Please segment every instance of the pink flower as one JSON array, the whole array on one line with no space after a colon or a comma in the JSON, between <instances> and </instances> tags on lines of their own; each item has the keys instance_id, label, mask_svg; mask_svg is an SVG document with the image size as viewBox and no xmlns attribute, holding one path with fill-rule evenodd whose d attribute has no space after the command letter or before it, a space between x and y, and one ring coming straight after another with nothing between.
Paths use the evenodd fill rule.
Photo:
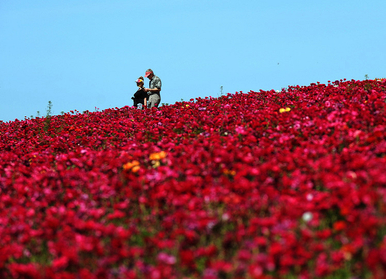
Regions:
<instances>
[{"instance_id":1,"label":"pink flower","mask_svg":"<svg viewBox=\"0 0 386 279\"><path fill-rule=\"evenodd\" d=\"M160 263L162 263L170 265L174 265L176 263L176 259L175 257L162 252L158 254L157 259Z\"/></svg>"}]
</instances>

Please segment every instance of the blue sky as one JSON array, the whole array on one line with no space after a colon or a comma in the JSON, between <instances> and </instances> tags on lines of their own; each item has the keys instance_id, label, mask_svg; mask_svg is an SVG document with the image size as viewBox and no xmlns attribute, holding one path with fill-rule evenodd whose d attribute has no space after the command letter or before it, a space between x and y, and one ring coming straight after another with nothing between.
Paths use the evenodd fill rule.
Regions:
<instances>
[{"instance_id":1,"label":"blue sky","mask_svg":"<svg viewBox=\"0 0 386 279\"><path fill-rule=\"evenodd\" d=\"M178 101L207 96L218 97L222 93L229 93L279 89L294 85L308 85L314 82L326 83L330 80L348 79L363 80L367 74L370 79L386 77L386 20L384 15L386 0L355 1L347 0L325 0L321 1L303 0L286 1L282 0L240 0L236 1L218 0L150 0L146 1L94 0L0 0L0 121L22 120L26 117L46 115L48 102L52 102L52 115L75 110L80 111L121 107L132 104L131 98L136 90L135 79L144 74L147 68L152 68L162 81L161 102L172 104Z\"/></svg>"}]
</instances>

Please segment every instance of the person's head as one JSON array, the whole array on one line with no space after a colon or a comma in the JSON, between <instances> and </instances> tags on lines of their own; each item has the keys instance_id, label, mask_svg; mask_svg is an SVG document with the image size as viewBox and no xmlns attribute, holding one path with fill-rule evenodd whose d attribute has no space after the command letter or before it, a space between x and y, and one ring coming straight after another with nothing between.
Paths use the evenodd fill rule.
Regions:
<instances>
[{"instance_id":1,"label":"person's head","mask_svg":"<svg viewBox=\"0 0 386 279\"><path fill-rule=\"evenodd\" d=\"M146 70L145 75L145 77L149 78L147 79L152 79L152 78L154 75L153 71L151 69L147 69L149 70Z\"/></svg>"},{"instance_id":2,"label":"person's head","mask_svg":"<svg viewBox=\"0 0 386 279\"><path fill-rule=\"evenodd\" d=\"M143 87L144 83L144 79L141 75L141 77L139 77L136 81L138 87Z\"/></svg>"}]
</instances>

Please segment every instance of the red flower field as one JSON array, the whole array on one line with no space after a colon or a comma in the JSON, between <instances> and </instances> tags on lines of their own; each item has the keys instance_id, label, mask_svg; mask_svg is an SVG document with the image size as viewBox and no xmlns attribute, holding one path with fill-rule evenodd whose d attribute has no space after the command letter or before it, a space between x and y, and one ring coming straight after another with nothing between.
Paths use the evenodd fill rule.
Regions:
<instances>
[{"instance_id":1,"label":"red flower field","mask_svg":"<svg viewBox=\"0 0 386 279\"><path fill-rule=\"evenodd\" d=\"M229 94L218 98L200 98L154 109L140 110L129 107L110 109L99 112L72 112L63 115L0 123L0 278L262 278L386 278L386 80L341 81L289 87L281 92L267 91Z\"/></svg>"}]
</instances>

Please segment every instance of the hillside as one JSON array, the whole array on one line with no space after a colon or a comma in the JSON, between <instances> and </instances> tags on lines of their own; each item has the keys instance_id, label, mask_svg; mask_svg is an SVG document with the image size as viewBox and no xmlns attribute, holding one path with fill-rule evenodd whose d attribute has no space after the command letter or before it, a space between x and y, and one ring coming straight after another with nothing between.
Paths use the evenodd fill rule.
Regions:
<instances>
[{"instance_id":1,"label":"hillside","mask_svg":"<svg viewBox=\"0 0 386 279\"><path fill-rule=\"evenodd\" d=\"M200 98L155 109L139 110L128 107L110 109L99 112L72 112L63 115L0 123L0 278L298 278L384 278L386 267L386 80L340 81L324 84L317 83L306 86L291 86L281 91L238 92L217 98Z\"/></svg>"}]
</instances>

